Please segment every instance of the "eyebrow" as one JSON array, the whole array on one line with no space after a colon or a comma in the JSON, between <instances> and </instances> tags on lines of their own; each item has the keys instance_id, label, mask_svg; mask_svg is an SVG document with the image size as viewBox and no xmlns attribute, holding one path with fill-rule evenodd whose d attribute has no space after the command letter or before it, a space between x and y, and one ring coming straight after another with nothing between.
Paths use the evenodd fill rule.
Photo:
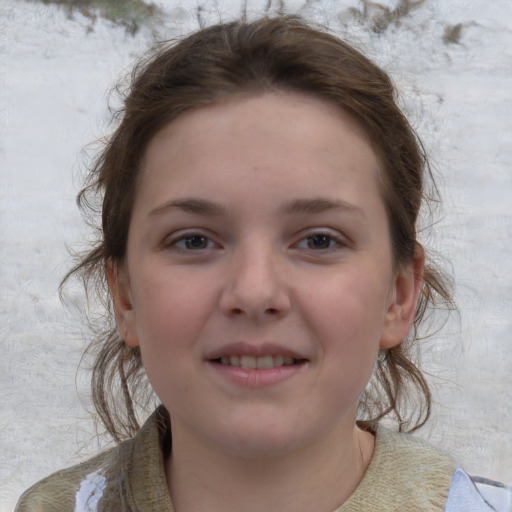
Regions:
<instances>
[{"instance_id":1,"label":"eyebrow","mask_svg":"<svg viewBox=\"0 0 512 512\"><path fill-rule=\"evenodd\" d=\"M364 213L362 209L354 205L338 199L320 198L313 198L311 199L296 199L286 204L282 210L286 214L319 214L332 209L337 209L355 213L364 217ZM185 198L168 201L150 211L149 216L160 214L165 212L170 209L176 208L192 214L211 216L226 216L227 212L227 208L215 202L199 198Z\"/></svg>"},{"instance_id":2,"label":"eyebrow","mask_svg":"<svg viewBox=\"0 0 512 512\"><path fill-rule=\"evenodd\" d=\"M156 214L162 213L170 209L176 208L194 214L212 216L221 216L226 214L226 208L219 204L208 200L197 198L185 198L168 201L153 209L149 214L150 216Z\"/></svg>"},{"instance_id":3,"label":"eyebrow","mask_svg":"<svg viewBox=\"0 0 512 512\"><path fill-rule=\"evenodd\" d=\"M312 199L297 199L292 201L285 206L284 212L288 214L317 214L334 209L344 210L348 212L354 213L364 217L364 213L362 209L354 205L338 199L320 198L314 198Z\"/></svg>"}]
</instances>

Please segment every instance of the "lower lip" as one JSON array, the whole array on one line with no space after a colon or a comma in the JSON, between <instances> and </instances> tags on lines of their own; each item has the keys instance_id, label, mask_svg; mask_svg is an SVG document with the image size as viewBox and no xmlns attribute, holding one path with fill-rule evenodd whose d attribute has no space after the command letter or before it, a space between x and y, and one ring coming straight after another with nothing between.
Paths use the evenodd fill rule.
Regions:
<instances>
[{"instance_id":1,"label":"lower lip","mask_svg":"<svg viewBox=\"0 0 512 512\"><path fill-rule=\"evenodd\" d=\"M297 374L302 370L306 363L287 366L276 367L267 369L250 369L220 364L207 361L207 365L224 378L238 385L250 388L256 388L275 385L292 377Z\"/></svg>"}]
</instances>

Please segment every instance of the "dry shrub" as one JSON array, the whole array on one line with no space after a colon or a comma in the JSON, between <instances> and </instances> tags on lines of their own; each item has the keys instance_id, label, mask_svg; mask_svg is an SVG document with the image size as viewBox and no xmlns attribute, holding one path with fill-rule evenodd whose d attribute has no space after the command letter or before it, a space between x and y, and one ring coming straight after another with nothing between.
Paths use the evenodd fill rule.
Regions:
<instances>
[{"instance_id":1,"label":"dry shrub","mask_svg":"<svg viewBox=\"0 0 512 512\"><path fill-rule=\"evenodd\" d=\"M70 19L77 12L90 19L93 25L98 16L105 18L117 25L124 27L128 33L134 35L144 25L151 25L160 20L162 13L160 9L155 4L141 0L127 0L123 1L113 0L28 0L35 1L48 5L58 5L66 10ZM92 24L88 29L92 31Z\"/></svg>"},{"instance_id":2,"label":"dry shrub","mask_svg":"<svg viewBox=\"0 0 512 512\"><path fill-rule=\"evenodd\" d=\"M425 3L425 0L401 0L395 8L390 8L380 3L366 0L362 0L362 4L361 8L348 8L349 17L363 24L369 23L370 27L374 32L379 33L384 32L392 23L396 26L400 26L402 18L409 16L411 12Z\"/></svg>"},{"instance_id":3,"label":"dry shrub","mask_svg":"<svg viewBox=\"0 0 512 512\"><path fill-rule=\"evenodd\" d=\"M447 25L444 30L443 38L442 39L444 44L459 44L462 34L463 25L460 23L453 25Z\"/></svg>"}]
</instances>

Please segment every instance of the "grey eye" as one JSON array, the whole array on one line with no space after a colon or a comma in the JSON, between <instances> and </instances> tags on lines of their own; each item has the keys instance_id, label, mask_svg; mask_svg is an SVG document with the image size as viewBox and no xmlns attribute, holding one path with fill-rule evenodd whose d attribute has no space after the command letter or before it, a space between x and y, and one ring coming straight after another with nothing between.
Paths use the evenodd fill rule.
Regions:
<instances>
[{"instance_id":1,"label":"grey eye","mask_svg":"<svg viewBox=\"0 0 512 512\"><path fill-rule=\"evenodd\" d=\"M324 234L313 234L307 238L307 244L308 248L313 249L325 249L330 248L333 241L332 237L328 235Z\"/></svg>"},{"instance_id":2,"label":"grey eye","mask_svg":"<svg viewBox=\"0 0 512 512\"><path fill-rule=\"evenodd\" d=\"M172 243L175 248L186 251L190 251L206 249L212 248L215 244L207 237L200 234L192 234L188 235L184 235Z\"/></svg>"},{"instance_id":3,"label":"grey eye","mask_svg":"<svg viewBox=\"0 0 512 512\"><path fill-rule=\"evenodd\" d=\"M190 250L207 248L208 244L208 238L200 235L194 235L183 238L181 242L183 243L185 248Z\"/></svg>"}]
</instances>

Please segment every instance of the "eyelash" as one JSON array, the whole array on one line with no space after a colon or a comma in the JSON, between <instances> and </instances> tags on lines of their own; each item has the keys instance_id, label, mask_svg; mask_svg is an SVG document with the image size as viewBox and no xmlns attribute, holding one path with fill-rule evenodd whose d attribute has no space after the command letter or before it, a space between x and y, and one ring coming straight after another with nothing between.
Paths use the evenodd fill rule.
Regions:
<instances>
[{"instance_id":1,"label":"eyelash","mask_svg":"<svg viewBox=\"0 0 512 512\"><path fill-rule=\"evenodd\" d=\"M314 231L309 233L292 246L295 249L303 249L315 252L324 251L331 251L347 246L346 241L341 237L325 231ZM181 252L198 252L221 247L216 243L210 237L200 232L189 232L180 235L165 243L166 247L177 250ZM319 246L313 247L308 244L311 242L315 243L316 241L327 242L328 246L326 247ZM204 245L189 245L198 242Z\"/></svg>"},{"instance_id":2,"label":"eyelash","mask_svg":"<svg viewBox=\"0 0 512 512\"><path fill-rule=\"evenodd\" d=\"M293 246L296 248L305 249L313 251L331 251L343 247L347 245L345 240L341 236L337 236L331 233L323 231L315 231L310 233L306 236L302 238L298 243ZM313 247L309 246L309 242L314 241L319 239L324 242L327 241L329 246L327 247ZM300 247L300 244L304 242L308 245L305 247ZM331 246L332 242L336 245Z\"/></svg>"},{"instance_id":3,"label":"eyelash","mask_svg":"<svg viewBox=\"0 0 512 512\"><path fill-rule=\"evenodd\" d=\"M190 233L185 233L173 239L166 243L167 247L183 252L197 252L210 249L219 247L210 237L202 233L198 232L188 232ZM187 243L194 239L201 239L199 240L205 242L207 246L193 247L187 247ZM182 247L178 244L183 243L186 245Z\"/></svg>"}]
</instances>

